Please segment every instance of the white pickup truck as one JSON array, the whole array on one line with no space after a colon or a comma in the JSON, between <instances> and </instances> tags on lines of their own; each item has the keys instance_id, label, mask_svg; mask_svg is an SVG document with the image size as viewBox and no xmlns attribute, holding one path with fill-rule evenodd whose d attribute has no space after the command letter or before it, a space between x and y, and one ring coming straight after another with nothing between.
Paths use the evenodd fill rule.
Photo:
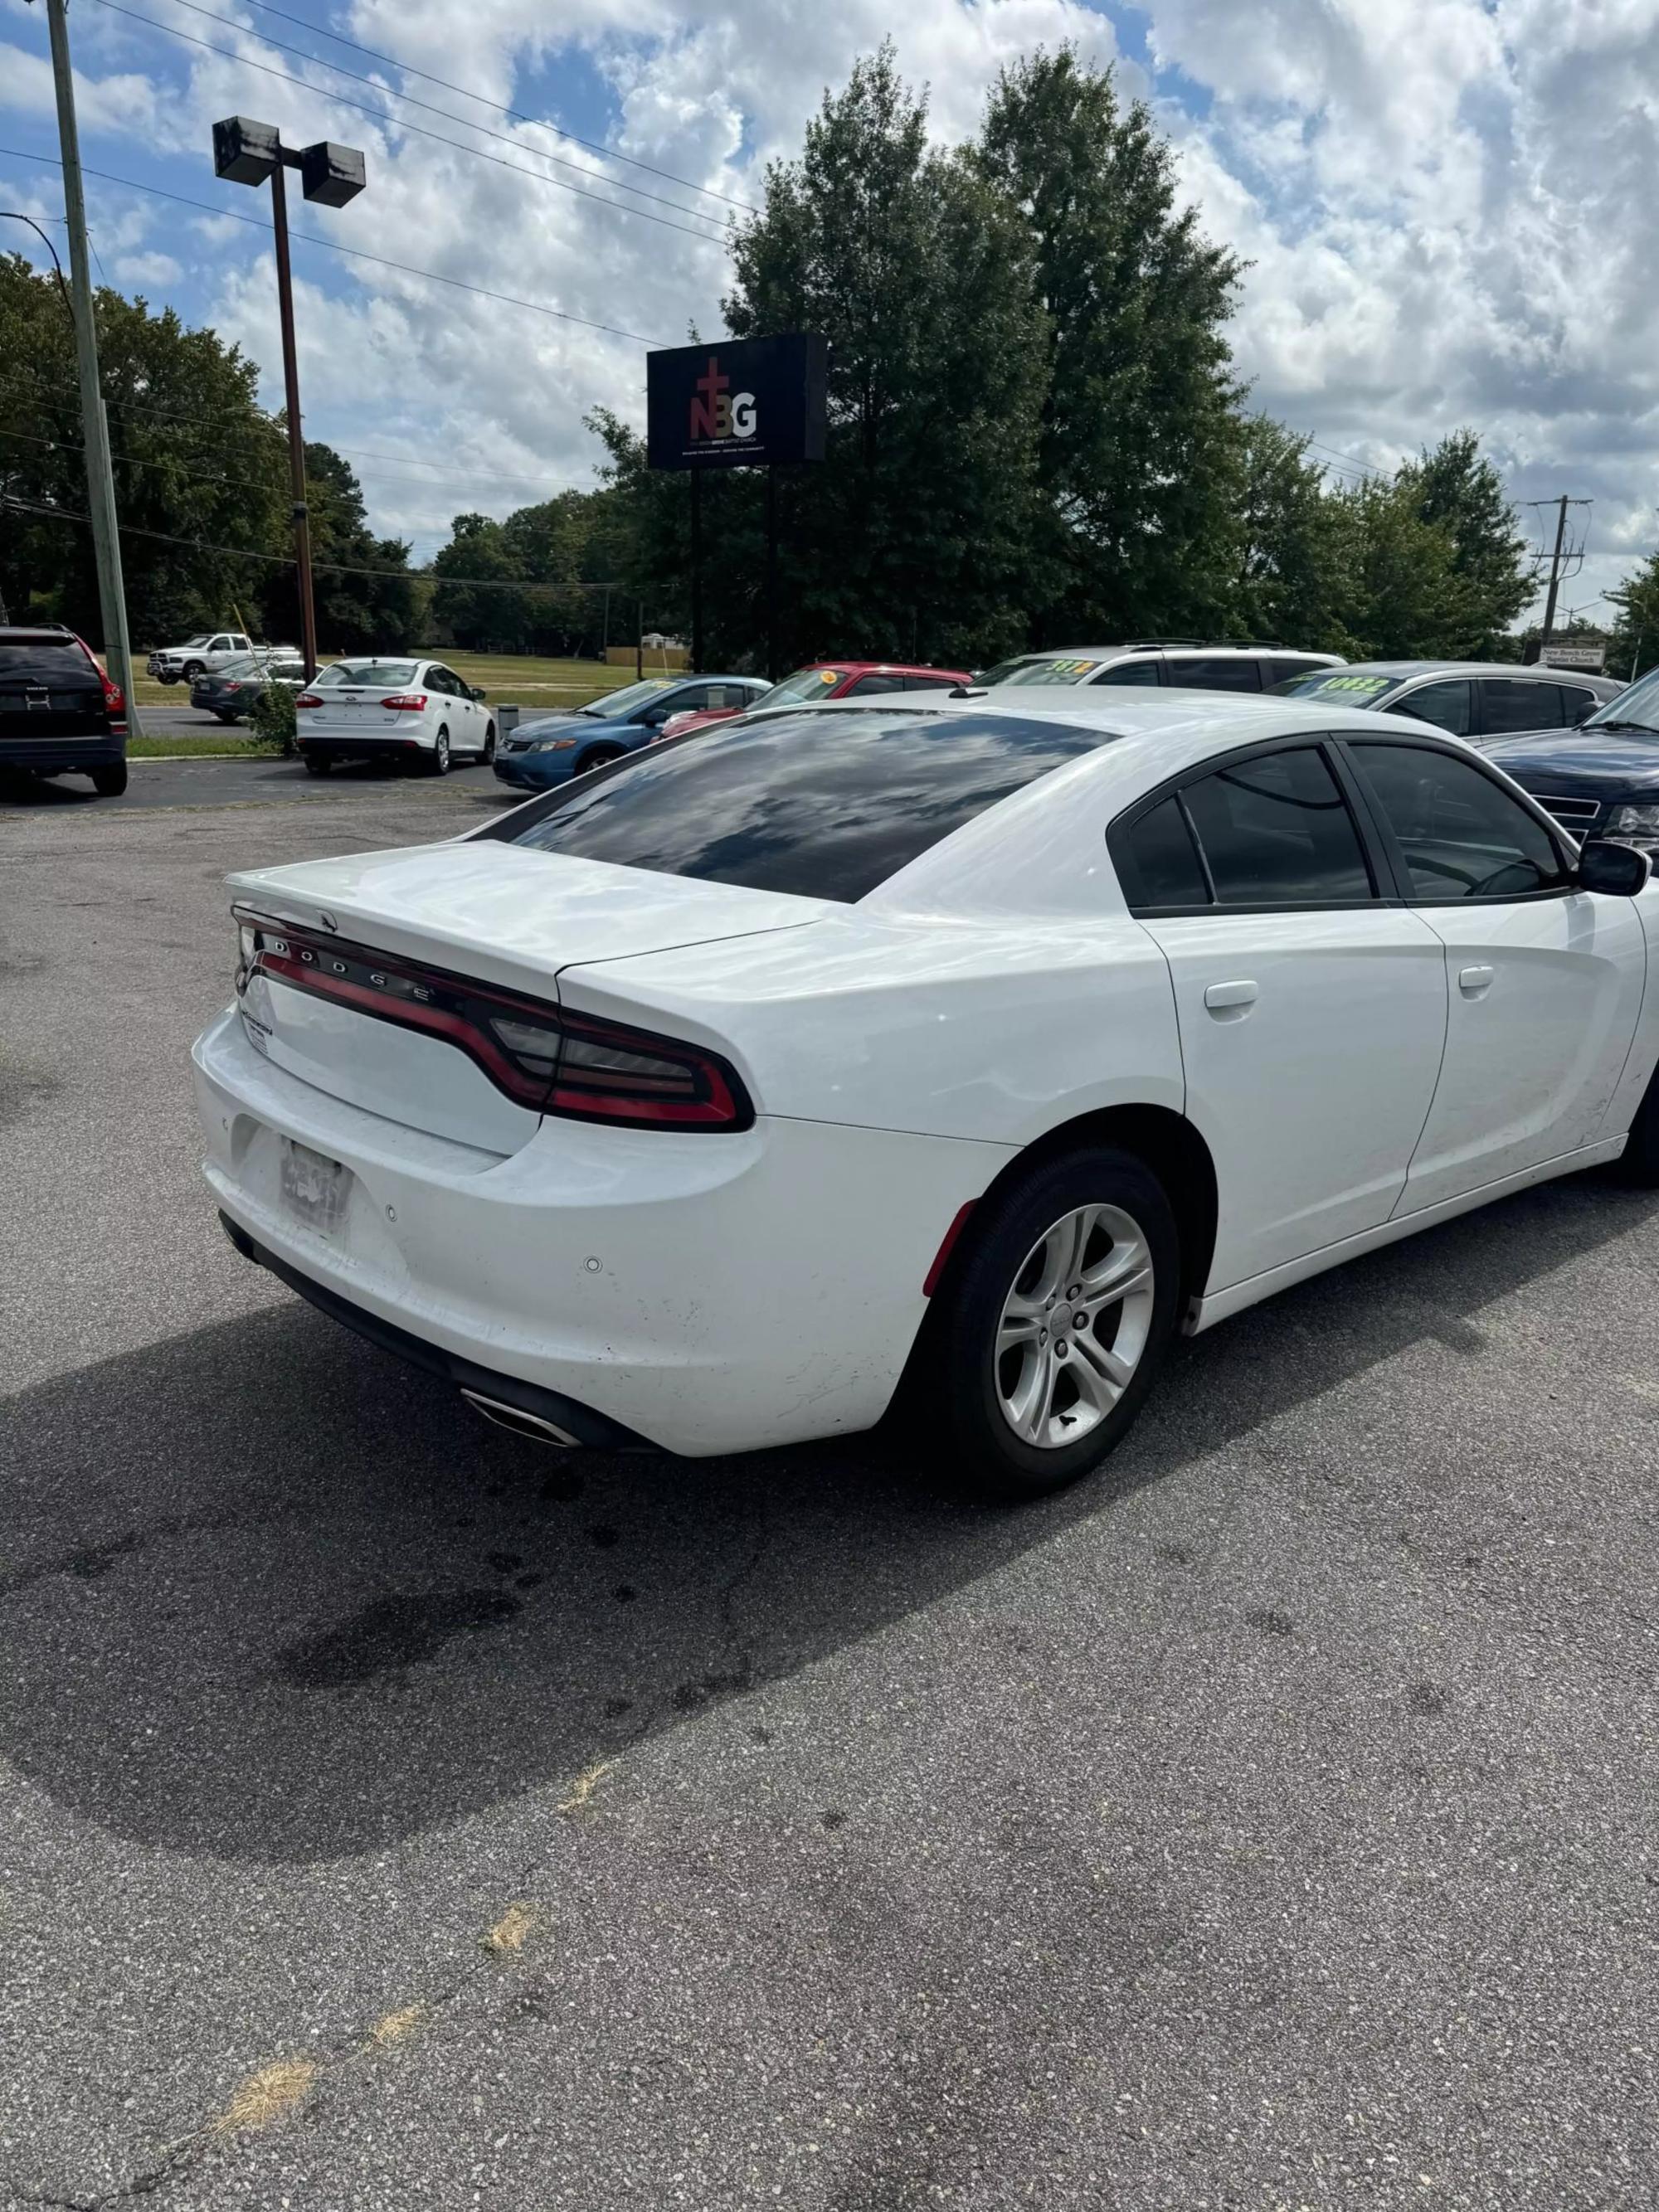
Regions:
<instances>
[{"instance_id":1,"label":"white pickup truck","mask_svg":"<svg viewBox=\"0 0 1659 2212\"><path fill-rule=\"evenodd\" d=\"M164 684L191 679L202 673L220 669L230 659L252 651L249 639L243 633L228 632L204 633L177 647L158 649L149 655L146 665L148 672Z\"/></svg>"}]
</instances>

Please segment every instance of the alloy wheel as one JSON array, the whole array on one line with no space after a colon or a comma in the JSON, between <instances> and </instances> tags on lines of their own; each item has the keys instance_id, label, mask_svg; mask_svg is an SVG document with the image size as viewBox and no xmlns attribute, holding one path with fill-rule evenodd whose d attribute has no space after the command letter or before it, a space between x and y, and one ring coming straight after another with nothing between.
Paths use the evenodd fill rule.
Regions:
<instances>
[{"instance_id":1,"label":"alloy wheel","mask_svg":"<svg viewBox=\"0 0 1659 2212\"><path fill-rule=\"evenodd\" d=\"M1109 1414L1130 1384L1150 1337L1155 1309L1155 1274L1149 1239L1131 1214L1114 1205L1091 1205L1073 1209L1053 1224L1027 1252L1004 1301L992 1352L994 1392L1004 1419L1015 1436L1030 1447L1054 1449L1077 1443Z\"/></svg>"}]
</instances>

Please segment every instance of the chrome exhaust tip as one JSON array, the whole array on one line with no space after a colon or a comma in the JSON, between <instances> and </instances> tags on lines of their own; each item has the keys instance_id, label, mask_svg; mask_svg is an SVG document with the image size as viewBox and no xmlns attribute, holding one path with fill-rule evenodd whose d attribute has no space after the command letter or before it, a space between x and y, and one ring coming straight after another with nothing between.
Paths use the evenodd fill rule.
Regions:
<instances>
[{"instance_id":1,"label":"chrome exhaust tip","mask_svg":"<svg viewBox=\"0 0 1659 2212\"><path fill-rule=\"evenodd\" d=\"M459 1395L485 1419L507 1430L537 1442L564 1448L580 1448L580 1439L544 1418L487 1396L463 1385Z\"/></svg>"}]
</instances>

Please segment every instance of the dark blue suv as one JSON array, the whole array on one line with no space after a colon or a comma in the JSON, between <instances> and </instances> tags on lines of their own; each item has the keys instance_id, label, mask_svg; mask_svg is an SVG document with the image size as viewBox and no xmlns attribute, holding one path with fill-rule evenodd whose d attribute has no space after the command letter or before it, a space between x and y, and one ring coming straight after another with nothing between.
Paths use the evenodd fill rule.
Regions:
<instances>
[{"instance_id":1,"label":"dark blue suv","mask_svg":"<svg viewBox=\"0 0 1659 2212\"><path fill-rule=\"evenodd\" d=\"M581 708L525 722L497 745L494 764L495 775L506 783L525 790L541 790L618 758L649 743L673 714L746 707L771 688L765 678L742 675L651 678L601 696Z\"/></svg>"},{"instance_id":2,"label":"dark blue suv","mask_svg":"<svg viewBox=\"0 0 1659 2212\"><path fill-rule=\"evenodd\" d=\"M1590 834L1659 854L1659 668L1651 670L1577 726L1518 734L1483 744L1485 754L1536 798L1573 836L1582 841Z\"/></svg>"}]
</instances>

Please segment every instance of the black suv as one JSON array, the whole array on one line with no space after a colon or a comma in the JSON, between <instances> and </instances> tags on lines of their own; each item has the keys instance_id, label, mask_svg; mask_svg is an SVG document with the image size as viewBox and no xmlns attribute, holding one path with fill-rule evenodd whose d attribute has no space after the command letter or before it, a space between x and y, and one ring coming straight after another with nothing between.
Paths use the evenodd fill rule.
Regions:
<instances>
[{"instance_id":1,"label":"black suv","mask_svg":"<svg viewBox=\"0 0 1659 2212\"><path fill-rule=\"evenodd\" d=\"M127 786L125 701L120 690L104 673L88 647L74 632L58 625L0 626L0 765L43 775L76 771L88 775L99 796L118 796Z\"/></svg>"}]
</instances>

